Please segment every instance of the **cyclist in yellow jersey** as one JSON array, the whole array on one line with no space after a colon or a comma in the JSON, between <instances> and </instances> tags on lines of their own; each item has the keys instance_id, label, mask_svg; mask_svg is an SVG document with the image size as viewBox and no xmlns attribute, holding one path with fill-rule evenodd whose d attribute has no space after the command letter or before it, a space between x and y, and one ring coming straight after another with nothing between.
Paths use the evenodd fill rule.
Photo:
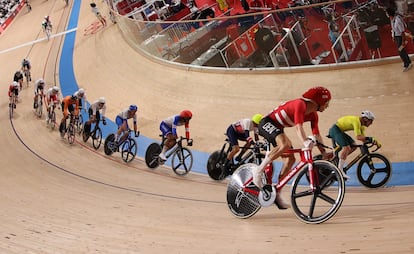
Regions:
<instances>
[{"instance_id":1,"label":"cyclist in yellow jersey","mask_svg":"<svg viewBox=\"0 0 414 254\"><path fill-rule=\"evenodd\" d=\"M355 144L355 142L353 138L344 132L353 130L355 135L356 139L362 142L371 142L379 147L382 145L375 138L366 136L365 133L366 128L370 126L375 118L374 114L370 111L362 111L361 116L344 116L338 119L336 123L331 127L329 131L329 135L340 147L338 168L342 171L347 157L347 156L353 152L356 148L356 147L351 146ZM343 172L345 178L349 179L349 177Z\"/></svg>"}]
</instances>

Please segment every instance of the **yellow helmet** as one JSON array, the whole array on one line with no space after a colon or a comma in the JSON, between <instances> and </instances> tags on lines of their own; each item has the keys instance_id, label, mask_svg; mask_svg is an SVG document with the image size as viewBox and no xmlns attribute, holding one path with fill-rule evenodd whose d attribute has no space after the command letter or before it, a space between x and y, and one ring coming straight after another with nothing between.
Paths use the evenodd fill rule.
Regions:
<instances>
[{"instance_id":1,"label":"yellow helmet","mask_svg":"<svg viewBox=\"0 0 414 254\"><path fill-rule=\"evenodd\" d=\"M251 119L255 124L259 124L263 117L263 115L259 114L255 114Z\"/></svg>"}]
</instances>

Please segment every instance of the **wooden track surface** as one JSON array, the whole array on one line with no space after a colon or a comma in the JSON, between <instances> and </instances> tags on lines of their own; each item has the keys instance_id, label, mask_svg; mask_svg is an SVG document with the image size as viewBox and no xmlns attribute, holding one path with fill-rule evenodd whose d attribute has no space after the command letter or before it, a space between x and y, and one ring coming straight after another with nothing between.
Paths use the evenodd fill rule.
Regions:
<instances>
[{"instance_id":1,"label":"wooden track surface","mask_svg":"<svg viewBox=\"0 0 414 254\"><path fill-rule=\"evenodd\" d=\"M297 220L292 210L279 211L274 207L263 209L250 219L240 220L232 216L225 204L226 182L218 183L203 175L193 174L179 178L168 168L149 170L141 158L125 166L118 154L108 157L100 150L95 152L89 143L80 142L71 146L54 131L47 128L43 120L35 119L32 108L33 84L21 92L21 99L12 122L8 116L6 91L15 70L19 68L21 59L28 55L33 65L33 78L45 77L49 86L60 73L55 73L61 42L60 37L0 54L0 78L4 92L0 99L1 152L0 169L0 253L251 253L257 251L268 253L411 253L414 249L412 238L414 231L414 187L398 187L370 190L363 188L348 188L343 206L332 219L322 225L306 225ZM323 85L330 88L334 98L329 109L321 115L321 129L327 131L336 118L344 114L357 114L365 108L375 112L377 120L368 131L380 139L384 145L382 152L393 161L412 161L413 135L411 126L414 118L413 103L413 82L414 72L402 73L400 63L354 69L293 74L241 74L209 73L181 70L155 63L137 53L124 42L116 26L110 25L92 35L83 35L83 30L96 21L87 3L83 1L74 51L74 66L77 83L86 89L89 100L105 96L108 102L108 117L113 118L118 112L131 103L139 104L139 124L142 135L158 138L158 121L187 107L195 113L190 127L196 149L209 152L222 145L224 130L229 123L242 117L248 117L257 112L266 113L282 101L299 96L310 86ZM33 12L22 11L0 39L0 50L8 49L43 36L39 29L43 15L50 15L57 31L63 31L68 13L63 1L43 1L33 0ZM287 197L289 186L283 194Z\"/></svg>"}]
</instances>

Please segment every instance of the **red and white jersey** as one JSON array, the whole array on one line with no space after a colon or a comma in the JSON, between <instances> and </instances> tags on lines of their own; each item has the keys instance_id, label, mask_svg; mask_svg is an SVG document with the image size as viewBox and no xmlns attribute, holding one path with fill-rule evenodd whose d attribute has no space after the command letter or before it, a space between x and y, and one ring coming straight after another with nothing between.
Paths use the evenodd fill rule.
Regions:
<instances>
[{"instance_id":1,"label":"red and white jersey","mask_svg":"<svg viewBox=\"0 0 414 254\"><path fill-rule=\"evenodd\" d=\"M60 100L59 99L58 93L54 94L52 90L53 90L53 88L49 88L46 93L45 95L46 99L47 102L56 101Z\"/></svg>"},{"instance_id":2,"label":"red and white jersey","mask_svg":"<svg viewBox=\"0 0 414 254\"><path fill-rule=\"evenodd\" d=\"M246 131L254 131L255 134L259 133L258 132L258 128L256 127L254 127L254 125L251 119L249 119L245 118L247 119L242 119L231 124L236 132L241 134L245 134Z\"/></svg>"},{"instance_id":3,"label":"red and white jersey","mask_svg":"<svg viewBox=\"0 0 414 254\"><path fill-rule=\"evenodd\" d=\"M282 103L279 107L275 108L272 112L267 115L278 127L283 128L288 127L292 127L298 124L302 124L309 121L311 123L311 127L313 135L320 134L319 130L318 121L318 116L317 112L313 112L305 115L306 109L306 103L303 99L299 98L300 99L296 99Z\"/></svg>"}]
</instances>

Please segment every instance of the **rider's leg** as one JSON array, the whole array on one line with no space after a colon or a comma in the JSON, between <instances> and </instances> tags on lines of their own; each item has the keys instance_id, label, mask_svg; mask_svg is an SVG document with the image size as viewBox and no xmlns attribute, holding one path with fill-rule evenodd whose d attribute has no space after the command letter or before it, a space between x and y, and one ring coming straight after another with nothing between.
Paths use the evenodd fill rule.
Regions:
<instances>
[{"instance_id":1,"label":"rider's leg","mask_svg":"<svg viewBox=\"0 0 414 254\"><path fill-rule=\"evenodd\" d=\"M279 181L286 175L287 175L295 162L295 159L294 154L290 154L285 156L284 155L280 156L283 158L283 162L281 170L278 177ZM279 190L277 193L275 201L276 206L280 209L286 209L290 207L290 204L283 199L282 193L282 189L279 189Z\"/></svg>"},{"instance_id":2,"label":"rider's leg","mask_svg":"<svg viewBox=\"0 0 414 254\"><path fill-rule=\"evenodd\" d=\"M176 144L176 140L175 136L171 133L169 133L168 135L167 133L166 139L164 143L163 149L160 155L159 156L162 160L166 160L167 159L165 154L166 154L168 150L169 150Z\"/></svg>"},{"instance_id":3,"label":"rider's leg","mask_svg":"<svg viewBox=\"0 0 414 254\"><path fill-rule=\"evenodd\" d=\"M37 104L38 96L39 96L37 92L34 97L34 101L33 108L36 109L38 105Z\"/></svg>"},{"instance_id":4,"label":"rider's leg","mask_svg":"<svg viewBox=\"0 0 414 254\"><path fill-rule=\"evenodd\" d=\"M292 144L290 140L284 133L279 133L276 137L274 142L271 143L276 144L277 144L267 155L259 166L252 172L253 174L253 182L257 187L262 188L263 186L262 180L262 176L264 172L264 170L267 165L267 164L271 163L280 156L287 150L292 147Z\"/></svg>"},{"instance_id":5,"label":"rider's leg","mask_svg":"<svg viewBox=\"0 0 414 254\"><path fill-rule=\"evenodd\" d=\"M344 178L348 179L350 178L345 172L343 169L345 165L346 159L349 154L352 153L353 149L348 145L349 146L344 146L339 153L339 157L338 168L342 171L343 175Z\"/></svg>"}]
</instances>

